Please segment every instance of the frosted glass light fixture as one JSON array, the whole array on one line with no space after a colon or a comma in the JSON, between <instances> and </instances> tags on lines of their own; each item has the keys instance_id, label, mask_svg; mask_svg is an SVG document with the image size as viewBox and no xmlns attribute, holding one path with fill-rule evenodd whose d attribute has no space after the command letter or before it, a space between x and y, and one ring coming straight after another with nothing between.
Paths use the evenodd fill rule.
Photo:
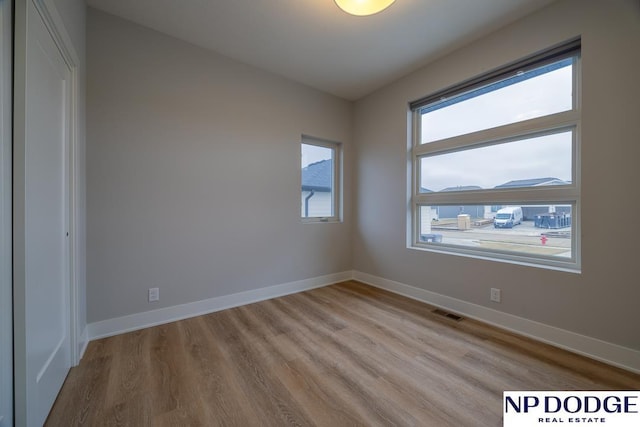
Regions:
<instances>
[{"instance_id":1,"label":"frosted glass light fixture","mask_svg":"<svg viewBox=\"0 0 640 427\"><path fill-rule=\"evenodd\" d=\"M375 14L385 9L395 2L395 0L334 0L335 2L341 9L350 14L358 16L366 16Z\"/></svg>"}]
</instances>

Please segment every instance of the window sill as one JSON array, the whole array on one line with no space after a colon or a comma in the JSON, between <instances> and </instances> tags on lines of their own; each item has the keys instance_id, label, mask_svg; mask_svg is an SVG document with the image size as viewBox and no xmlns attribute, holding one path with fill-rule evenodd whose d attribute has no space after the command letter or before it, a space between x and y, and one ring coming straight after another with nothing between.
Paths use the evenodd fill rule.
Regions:
<instances>
[{"instance_id":1,"label":"window sill","mask_svg":"<svg viewBox=\"0 0 640 427\"><path fill-rule=\"evenodd\" d=\"M578 263L572 262L564 262L552 260L534 258L530 258L525 256L501 254L482 252L439 244L414 244L407 246L407 249L449 255L458 256L488 261L506 263L529 267L539 268L576 274L581 274L582 272Z\"/></svg>"},{"instance_id":2,"label":"window sill","mask_svg":"<svg viewBox=\"0 0 640 427\"><path fill-rule=\"evenodd\" d=\"M333 223L341 223L342 221L338 218L329 218L320 217L316 218L301 218L301 222L304 224L314 224Z\"/></svg>"}]
</instances>

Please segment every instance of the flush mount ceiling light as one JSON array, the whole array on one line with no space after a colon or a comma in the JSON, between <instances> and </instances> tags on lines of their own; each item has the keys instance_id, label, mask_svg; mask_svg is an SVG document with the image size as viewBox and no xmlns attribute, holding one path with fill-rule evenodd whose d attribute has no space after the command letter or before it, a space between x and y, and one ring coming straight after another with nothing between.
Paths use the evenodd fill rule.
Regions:
<instances>
[{"instance_id":1,"label":"flush mount ceiling light","mask_svg":"<svg viewBox=\"0 0 640 427\"><path fill-rule=\"evenodd\" d=\"M375 14L385 9L395 2L395 0L334 0L335 2L341 9L350 14L358 16L366 16Z\"/></svg>"}]
</instances>

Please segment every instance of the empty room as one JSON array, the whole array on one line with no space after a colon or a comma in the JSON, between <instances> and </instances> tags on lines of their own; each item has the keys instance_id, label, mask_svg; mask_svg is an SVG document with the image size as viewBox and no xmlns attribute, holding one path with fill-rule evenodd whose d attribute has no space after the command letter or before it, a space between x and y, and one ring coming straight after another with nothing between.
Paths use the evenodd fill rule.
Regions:
<instances>
[{"instance_id":1,"label":"empty room","mask_svg":"<svg viewBox=\"0 0 640 427\"><path fill-rule=\"evenodd\" d=\"M0 119L1 151L0 426L194 426L198 425L277 426L541 426L565 422L623 426L640 424L640 281L638 277L640 150L640 3L636 0L19 0L0 2Z\"/></svg>"}]
</instances>

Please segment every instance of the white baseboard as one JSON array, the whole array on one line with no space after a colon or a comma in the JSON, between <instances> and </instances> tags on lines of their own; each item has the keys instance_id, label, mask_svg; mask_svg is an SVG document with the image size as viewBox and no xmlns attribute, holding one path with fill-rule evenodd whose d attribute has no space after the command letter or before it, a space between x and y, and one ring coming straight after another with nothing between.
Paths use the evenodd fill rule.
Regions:
<instances>
[{"instance_id":1,"label":"white baseboard","mask_svg":"<svg viewBox=\"0 0 640 427\"><path fill-rule=\"evenodd\" d=\"M426 290L358 271L347 271L337 273L204 300L90 323L82 333L80 359L84 353L89 341L201 315L329 285L352 279L376 287L448 310L551 345L640 374L640 351L632 349L555 327Z\"/></svg>"},{"instance_id":2,"label":"white baseboard","mask_svg":"<svg viewBox=\"0 0 640 427\"><path fill-rule=\"evenodd\" d=\"M370 285L423 302L499 327L575 353L583 355L633 372L640 373L640 351L635 350L530 320L436 293L358 271L353 271L353 279Z\"/></svg>"},{"instance_id":3,"label":"white baseboard","mask_svg":"<svg viewBox=\"0 0 640 427\"><path fill-rule=\"evenodd\" d=\"M92 323L87 326L88 332L88 341L154 326L218 311L316 288L338 283L352 278L352 271L343 272L292 282L286 283L244 292L158 309L105 320Z\"/></svg>"}]
</instances>

